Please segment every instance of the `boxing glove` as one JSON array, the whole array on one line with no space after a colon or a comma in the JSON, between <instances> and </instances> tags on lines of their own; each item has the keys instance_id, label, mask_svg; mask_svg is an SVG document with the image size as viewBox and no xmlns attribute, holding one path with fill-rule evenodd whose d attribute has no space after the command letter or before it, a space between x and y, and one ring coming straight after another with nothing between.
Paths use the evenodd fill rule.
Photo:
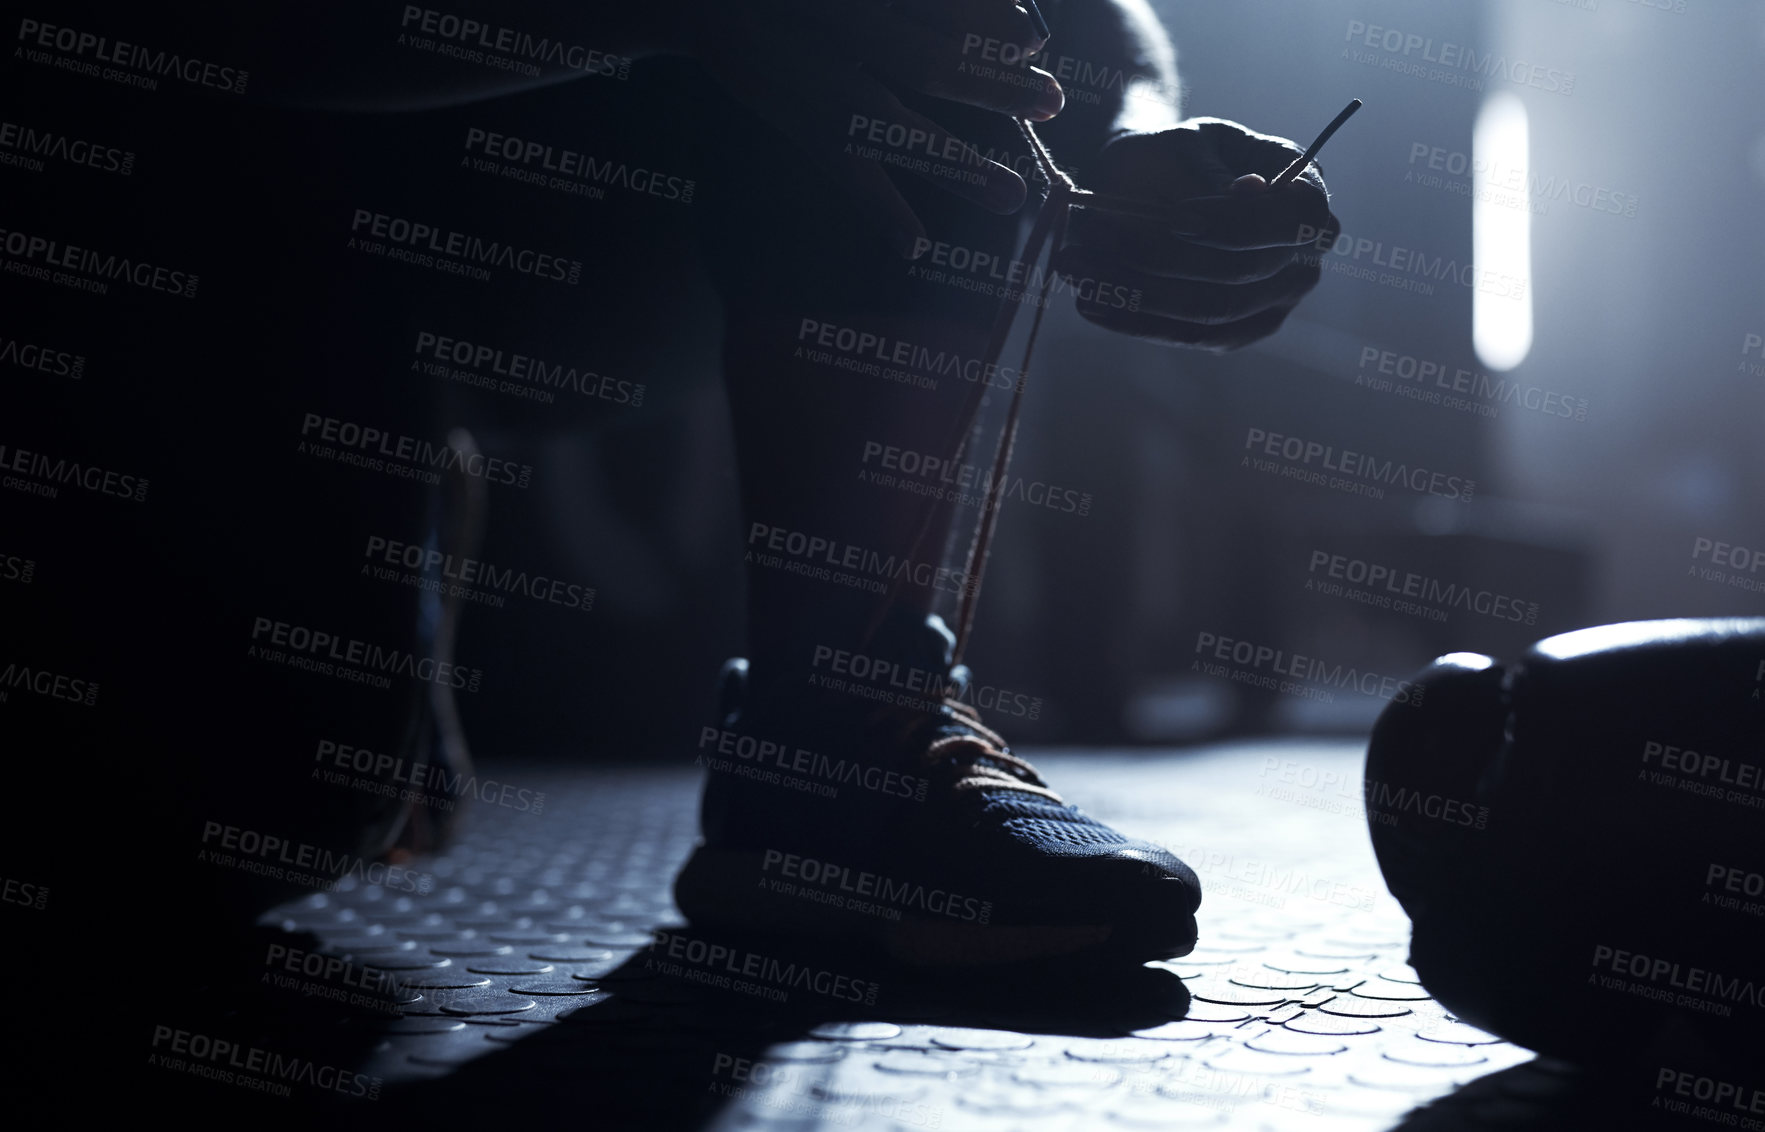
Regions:
<instances>
[{"instance_id":1,"label":"boxing glove","mask_svg":"<svg viewBox=\"0 0 1765 1132\"><path fill-rule=\"evenodd\" d=\"M1765 1078L1765 636L1765 618L1634 622L1589 628L1538 641L1516 664L1468 653L1443 656L1417 677L1422 702L1389 705L1375 726L1366 759L1365 802L1372 842L1389 887L1412 919L1411 961L1426 988L1459 1018L1539 1052L1589 1066Z\"/></svg>"}]
</instances>

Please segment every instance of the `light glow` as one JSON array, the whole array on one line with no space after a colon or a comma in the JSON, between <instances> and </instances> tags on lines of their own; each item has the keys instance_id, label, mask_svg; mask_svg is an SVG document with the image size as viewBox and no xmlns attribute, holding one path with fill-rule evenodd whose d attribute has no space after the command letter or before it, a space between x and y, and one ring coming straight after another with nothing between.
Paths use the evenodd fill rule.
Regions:
<instances>
[{"instance_id":1,"label":"light glow","mask_svg":"<svg viewBox=\"0 0 1765 1132\"><path fill-rule=\"evenodd\" d=\"M1526 181L1516 187L1512 171L1518 171L1529 181L1529 134L1526 107L1518 95L1507 91L1491 94L1483 103L1473 130L1473 257L1477 285L1473 291L1473 344L1480 362L1493 371L1513 370L1528 355L1533 337L1533 323L1530 251L1530 197Z\"/></svg>"}]
</instances>

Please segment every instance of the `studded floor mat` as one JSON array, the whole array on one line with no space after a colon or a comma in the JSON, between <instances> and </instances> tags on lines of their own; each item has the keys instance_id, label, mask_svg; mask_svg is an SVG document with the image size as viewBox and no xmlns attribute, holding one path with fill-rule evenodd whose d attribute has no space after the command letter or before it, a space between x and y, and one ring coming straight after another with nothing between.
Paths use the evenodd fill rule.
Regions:
<instances>
[{"instance_id":1,"label":"studded floor mat","mask_svg":"<svg viewBox=\"0 0 1765 1132\"><path fill-rule=\"evenodd\" d=\"M1071 799L1122 830L1164 843L1195 867L1204 884L1200 942L1191 956L1125 973L1046 967L993 977L931 980L860 958L804 952L790 939L763 944L705 939L683 929L669 887L695 836L697 775L690 771L505 772L545 797L542 811L474 804L462 839L447 854L415 863L404 891L354 883L284 905L265 917L246 970L185 996L156 1028L148 1082L188 1112L297 1113L336 1126L544 1119L590 1128L857 1129L1311 1129L1624 1127L1601 1113L1597 1086L1454 1018L1430 998L1406 963L1408 923L1382 883L1364 830L1358 745L1293 742L1237 745L1178 755L1045 752L1034 762Z\"/></svg>"}]
</instances>

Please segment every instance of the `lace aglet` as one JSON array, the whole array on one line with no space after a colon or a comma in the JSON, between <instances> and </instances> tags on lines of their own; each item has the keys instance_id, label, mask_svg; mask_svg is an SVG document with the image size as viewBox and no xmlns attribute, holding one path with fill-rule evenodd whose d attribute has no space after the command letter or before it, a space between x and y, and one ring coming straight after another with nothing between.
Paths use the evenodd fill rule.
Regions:
<instances>
[{"instance_id":1,"label":"lace aglet","mask_svg":"<svg viewBox=\"0 0 1765 1132\"><path fill-rule=\"evenodd\" d=\"M1361 100L1357 98L1352 100L1324 129L1314 140L1304 153L1281 172L1270 183L1269 188L1275 188L1285 184L1301 173L1313 161L1324 145L1333 135L1363 104Z\"/></svg>"}]
</instances>

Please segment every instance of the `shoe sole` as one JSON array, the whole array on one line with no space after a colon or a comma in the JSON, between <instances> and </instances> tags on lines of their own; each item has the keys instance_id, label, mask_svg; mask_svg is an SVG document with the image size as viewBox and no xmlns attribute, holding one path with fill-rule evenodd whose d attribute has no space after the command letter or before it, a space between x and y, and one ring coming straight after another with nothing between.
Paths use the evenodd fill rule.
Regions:
<instances>
[{"instance_id":1,"label":"shoe sole","mask_svg":"<svg viewBox=\"0 0 1765 1132\"><path fill-rule=\"evenodd\" d=\"M1054 959L1107 957L1135 963L1187 955L1196 943L1192 916L1186 940L1137 941L1111 924L985 924L922 916L903 909L899 919L883 918L838 903L826 904L772 889L765 878L761 852L714 849L700 844L675 881L675 902L694 926L775 936L799 933L821 941L876 946L892 961L920 968L954 968L1032 963Z\"/></svg>"}]
</instances>

